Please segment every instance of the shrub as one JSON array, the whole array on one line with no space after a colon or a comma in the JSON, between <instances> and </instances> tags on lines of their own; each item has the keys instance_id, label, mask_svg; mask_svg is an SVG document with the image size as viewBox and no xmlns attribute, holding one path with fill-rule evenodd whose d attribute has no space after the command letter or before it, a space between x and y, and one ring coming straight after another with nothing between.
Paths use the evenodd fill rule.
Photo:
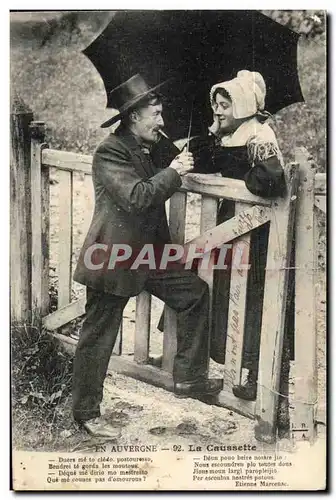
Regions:
<instances>
[{"instance_id":1,"label":"shrub","mask_svg":"<svg viewBox=\"0 0 336 500\"><path fill-rule=\"evenodd\" d=\"M279 10L264 10L261 12L270 17L277 22L284 25L293 30L310 38L314 38L319 36L325 32L326 22L326 13L322 10L297 10L293 11Z\"/></svg>"},{"instance_id":2,"label":"shrub","mask_svg":"<svg viewBox=\"0 0 336 500\"><path fill-rule=\"evenodd\" d=\"M60 342L46 332L33 327L13 325L11 335L12 397L12 409L14 424L14 442L26 435L26 431L37 430L38 426L42 426L41 436L47 425L57 426L64 419L64 411L70 412L66 406L71 392L72 368L72 358L62 346ZM32 427L31 418L35 421Z\"/></svg>"}]
</instances>

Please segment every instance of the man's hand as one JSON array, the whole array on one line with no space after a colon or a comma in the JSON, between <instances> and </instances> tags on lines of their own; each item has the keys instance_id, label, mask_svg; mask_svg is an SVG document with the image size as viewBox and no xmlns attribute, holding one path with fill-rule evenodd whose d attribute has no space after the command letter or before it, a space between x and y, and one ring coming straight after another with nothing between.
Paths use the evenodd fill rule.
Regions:
<instances>
[{"instance_id":1,"label":"man's hand","mask_svg":"<svg viewBox=\"0 0 336 500\"><path fill-rule=\"evenodd\" d=\"M176 156L169 166L171 168L175 169L177 173L181 176L182 176L193 170L194 166L194 162L192 153L184 151L183 151L177 156Z\"/></svg>"}]
</instances>

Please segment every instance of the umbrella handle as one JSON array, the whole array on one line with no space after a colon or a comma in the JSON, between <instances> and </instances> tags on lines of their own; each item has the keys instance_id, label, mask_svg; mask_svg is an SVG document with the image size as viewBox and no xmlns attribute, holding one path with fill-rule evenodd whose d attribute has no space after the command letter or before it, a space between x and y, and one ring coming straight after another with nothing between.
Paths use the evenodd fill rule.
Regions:
<instances>
[{"instance_id":1,"label":"umbrella handle","mask_svg":"<svg viewBox=\"0 0 336 500\"><path fill-rule=\"evenodd\" d=\"M191 109L189 125L187 141L186 146L187 144L186 152L189 152L189 145L191 134L192 122L193 114L194 100L193 100Z\"/></svg>"}]
</instances>

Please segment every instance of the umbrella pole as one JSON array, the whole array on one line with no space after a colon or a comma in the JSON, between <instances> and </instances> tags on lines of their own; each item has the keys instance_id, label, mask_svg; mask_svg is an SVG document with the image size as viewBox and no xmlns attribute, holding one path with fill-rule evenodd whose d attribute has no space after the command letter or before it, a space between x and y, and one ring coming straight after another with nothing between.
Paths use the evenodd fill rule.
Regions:
<instances>
[{"instance_id":1,"label":"umbrella pole","mask_svg":"<svg viewBox=\"0 0 336 500\"><path fill-rule=\"evenodd\" d=\"M189 125L187 141L186 146L186 152L189 152L189 145L191 134L192 123L193 111L194 105L194 101L193 99L191 110Z\"/></svg>"}]
</instances>

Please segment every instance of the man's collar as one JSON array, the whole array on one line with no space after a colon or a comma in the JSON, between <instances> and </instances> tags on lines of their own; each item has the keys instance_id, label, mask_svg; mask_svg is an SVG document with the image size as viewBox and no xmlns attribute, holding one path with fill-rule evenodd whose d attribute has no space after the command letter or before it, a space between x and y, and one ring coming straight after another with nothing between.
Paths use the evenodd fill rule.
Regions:
<instances>
[{"instance_id":1,"label":"man's collar","mask_svg":"<svg viewBox=\"0 0 336 500\"><path fill-rule=\"evenodd\" d=\"M142 143L141 139L137 136L132 133L131 130L125 127L120 125L115 132L115 135L123 137L123 138L132 149L140 149L146 154L150 154L150 147Z\"/></svg>"}]
</instances>

